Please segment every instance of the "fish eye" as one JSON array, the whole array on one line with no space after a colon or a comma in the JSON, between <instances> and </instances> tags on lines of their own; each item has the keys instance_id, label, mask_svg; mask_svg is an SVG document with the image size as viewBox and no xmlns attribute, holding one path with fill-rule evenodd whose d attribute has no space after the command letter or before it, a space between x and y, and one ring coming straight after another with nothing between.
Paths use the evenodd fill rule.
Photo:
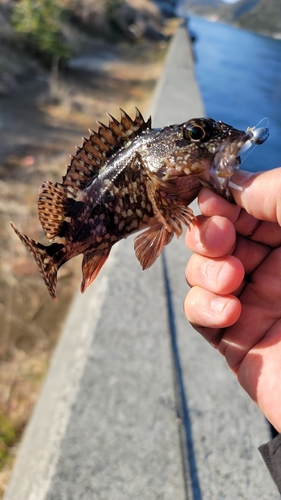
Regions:
<instances>
[{"instance_id":1,"label":"fish eye","mask_svg":"<svg viewBox=\"0 0 281 500\"><path fill-rule=\"evenodd\" d=\"M187 122L183 127L183 134L185 139L190 140L194 142L198 142L200 141L204 142L206 141L211 137L212 133L212 128L211 124L207 122L201 125L194 123L194 121L190 121L192 122Z\"/></svg>"}]
</instances>

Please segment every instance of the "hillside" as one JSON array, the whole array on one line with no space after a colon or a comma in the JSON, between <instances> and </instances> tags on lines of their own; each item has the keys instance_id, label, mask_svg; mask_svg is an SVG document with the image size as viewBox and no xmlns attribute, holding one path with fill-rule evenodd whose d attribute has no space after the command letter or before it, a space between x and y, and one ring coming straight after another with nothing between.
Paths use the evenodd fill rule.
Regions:
<instances>
[{"instance_id":1,"label":"hillside","mask_svg":"<svg viewBox=\"0 0 281 500\"><path fill-rule=\"evenodd\" d=\"M181 9L187 11L188 14L192 14L204 16L208 17L213 15L217 13L219 9L225 5L221 0L185 0L179 5L181 5Z\"/></svg>"},{"instance_id":2,"label":"hillside","mask_svg":"<svg viewBox=\"0 0 281 500\"><path fill-rule=\"evenodd\" d=\"M247 30L271 36L281 37L281 4L280 0L241 0L234 4L227 4L219 0L199 0L195 2L194 0L185 0L184 7L188 12L207 17L211 17L237 26Z\"/></svg>"},{"instance_id":3,"label":"hillside","mask_svg":"<svg viewBox=\"0 0 281 500\"><path fill-rule=\"evenodd\" d=\"M280 0L260 0L254 7L250 12L246 12L241 15L238 20L238 24L243 28L253 31L257 31L264 34L274 35L280 37L281 35L281 4Z\"/></svg>"},{"instance_id":4,"label":"hillside","mask_svg":"<svg viewBox=\"0 0 281 500\"><path fill-rule=\"evenodd\" d=\"M89 0L49 0L21 0L17 2L10 0L0 0L0 94L9 92L16 86L18 78L30 70L37 71L38 64L47 68L51 66L54 59L59 59L64 64L70 56L75 57L89 51L92 44L99 45L99 40L108 42L112 47L122 42L131 45L143 40L147 40L156 43L167 39L165 32L165 17L158 6L150 0L97 0L93 2Z\"/></svg>"}]
</instances>

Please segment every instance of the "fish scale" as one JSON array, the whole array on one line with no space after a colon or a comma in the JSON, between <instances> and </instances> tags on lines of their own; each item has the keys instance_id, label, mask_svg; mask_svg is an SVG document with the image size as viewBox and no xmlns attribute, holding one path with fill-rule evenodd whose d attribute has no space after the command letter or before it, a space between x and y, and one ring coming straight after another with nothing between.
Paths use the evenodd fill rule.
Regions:
<instances>
[{"instance_id":1,"label":"fish scale","mask_svg":"<svg viewBox=\"0 0 281 500\"><path fill-rule=\"evenodd\" d=\"M60 184L45 180L39 190L38 207L39 220L47 238L52 243L46 246L33 240L21 232L11 223L14 230L35 259L51 297L56 301L57 272L63 264L79 254L83 254L81 292L86 289L96 277L107 259L114 244L132 233L143 230L135 239L134 246L136 256L144 270L149 268L160 255L164 246L170 243L174 235L179 237L182 232L182 225L187 226L196 219L189 205L196 197L202 186L206 186L228 200L233 201L229 186L231 176L240 163L239 152L249 144L261 144L267 139L268 132L249 127L246 131L238 130L224 123L208 118L195 118L178 125L172 125L157 129L151 128L151 117L146 122L137 108L134 120L122 110L120 122L109 114L108 127L99 121L97 132L89 130L89 138L84 138L82 146L78 147Z\"/></svg>"}]
</instances>

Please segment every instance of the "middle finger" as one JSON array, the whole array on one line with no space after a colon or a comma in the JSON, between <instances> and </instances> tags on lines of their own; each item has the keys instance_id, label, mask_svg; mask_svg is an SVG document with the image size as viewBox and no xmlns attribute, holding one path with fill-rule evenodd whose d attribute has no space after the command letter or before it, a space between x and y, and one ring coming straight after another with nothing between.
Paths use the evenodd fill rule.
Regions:
<instances>
[{"instance_id":1,"label":"middle finger","mask_svg":"<svg viewBox=\"0 0 281 500\"><path fill-rule=\"evenodd\" d=\"M233 293L242 283L244 276L244 268L240 260L232 255L228 255L217 259L211 259L207 257L196 254L193 254L189 260L185 272L187 280L190 286L200 286L205 289L218 294L226 294Z\"/></svg>"}]
</instances>

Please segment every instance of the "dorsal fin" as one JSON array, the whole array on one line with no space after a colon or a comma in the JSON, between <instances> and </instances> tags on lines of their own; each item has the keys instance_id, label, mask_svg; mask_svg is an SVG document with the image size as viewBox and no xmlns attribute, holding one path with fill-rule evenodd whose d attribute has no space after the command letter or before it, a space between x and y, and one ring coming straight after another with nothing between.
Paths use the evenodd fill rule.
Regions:
<instances>
[{"instance_id":1,"label":"dorsal fin","mask_svg":"<svg viewBox=\"0 0 281 500\"><path fill-rule=\"evenodd\" d=\"M54 184L49 181L45 181L39 189L38 206L39 219L46 236L49 240L53 240L58 235L61 224L63 223L65 219L67 198L67 194L60 184Z\"/></svg>"},{"instance_id":2,"label":"dorsal fin","mask_svg":"<svg viewBox=\"0 0 281 500\"><path fill-rule=\"evenodd\" d=\"M99 170L105 165L114 154L127 145L136 137L146 130L151 130L151 118L145 121L139 110L136 107L136 118L133 120L121 109L121 121L119 122L109 114L109 122L108 126L98 122L99 127L97 132L90 130L90 137L83 142L82 147L77 149L75 156L73 156L67 170L66 174L63 178L62 186L68 191L69 195L75 199L78 192L83 189L99 174Z\"/></svg>"}]
</instances>

